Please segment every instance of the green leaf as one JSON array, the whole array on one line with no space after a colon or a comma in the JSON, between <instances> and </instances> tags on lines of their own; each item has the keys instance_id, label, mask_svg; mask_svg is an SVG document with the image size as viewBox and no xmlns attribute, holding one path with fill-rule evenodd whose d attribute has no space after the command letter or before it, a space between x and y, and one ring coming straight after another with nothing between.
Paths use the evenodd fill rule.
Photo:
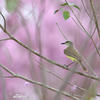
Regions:
<instances>
[{"instance_id":1,"label":"green leaf","mask_svg":"<svg viewBox=\"0 0 100 100\"><path fill-rule=\"evenodd\" d=\"M78 9L79 10L81 9L76 5L73 3L68 3L69 6L72 6Z\"/></svg>"},{"instance_id":2,"label":"green leaf","mask_svg":"<svg viewBox=\"0 0 100 100\"><path fill-rule=\"evenodd\" d=\"M67 11L63 11L63 16L66 21L70 16L70 13Z\"/></svg>"},{"instance_id":3,"label":"green leaf","mask_svg":"<svg viewBox=\"0 0 100 100\"><path fill-rule=\"evenodd\" d=\"M13 11L17 8L19 1L20 0L5 0L6 4L6 8L8 12L12 12Z\"/></svg>"},{"instance_id":4,"label":"green leaf","mask_svg":"<svg viewBox=\"0 0 100 100\"><path fill-rule=\"evenodd\" d=\"M79 10L81 9L76 5L73 6Z\"/></svg>"},{"instance_id":5,"label":"green leaf","mask_svg":"<svg viewBox=\"0 0 100 100\"><path fill-rule=\"evenodd\" d=\"M64 3L59 6L64 6L68 5L68 3Z\"/></svg>"},{"instance_id":6,"label":"green leaf","mask_svg":"<svg viewBox=\"0 0 100 100\"><path fill-rule=\"evenodd\" d=\"M54 11L54 15L55 14L60 10L58 9Z\"/></svg>"},{"instance_id":7,"label":"green leaf","mask_svg":"<svg viewBox=\"0 0 100 100\"><path fill-rule=\"evenodd\" d=\"M76 5L73 3L64 3L59 6L68 6L69 5L71 7L77 8L79 10L81 9Z\"/></svg>"}]
</instances>

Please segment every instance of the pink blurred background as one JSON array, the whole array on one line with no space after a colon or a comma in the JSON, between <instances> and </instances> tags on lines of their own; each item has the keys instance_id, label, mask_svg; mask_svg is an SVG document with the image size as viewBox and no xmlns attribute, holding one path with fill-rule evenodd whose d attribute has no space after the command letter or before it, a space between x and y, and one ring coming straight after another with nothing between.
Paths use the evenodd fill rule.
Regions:
<instances>
[{"instance_id":1,"label":"pink blurred background","mask_svg":"<svg viewBox=\"0 0 100 100\"><path fill-rule=\"evenodd\" d=\"M89 63L94 69L96 71L97 75L100 75L99 73L100 67L100 59L97 53L93 44L89 38L83 30L73 21L72 17L75 18L71 12L71 17L67 20L65 21L62 15L61 11L54 15L54 11L60 7L59 5L65 1L57 0L19 0L19 4L18 4L16 9L12 12L7 12L5 1L1 0L0 1L0 11L2 12L6 19L7 23L7 30L12 34L19 40L30 47L31 48L35 51L48 58L55 61L60 64L65 65L69 64L71 61L67 59L63 52L65 46L61 45L61 43L66 41L60 31L56 23L58 23L59 26L64 33L67 39L73 42L75 46L85 58L87 58ZM45 61L33 54L28 51L15 42L11 40L8 40L4 41L0 41L0 62L14 72L20 74L36 81L43 82L44 82L50 86L57 88L62 84L62 80L58 79L53 75L44 70L46 70L47 69L61 77L63 79L69 72L63 69L53 65ZM52 100L55 94L54 92L50 91L47 89L43 90L46 92L42 92L41 93L42 89L40 86L33 85L23 80L14 78L4 78L0 77L0 100ZM77 0L69 0L69 1L74 3L80 7L81 11L79 11L75 8L74 7L75 14L76 14L83 25L91 35L95 26L94 22L90 19L83 7L81 1ZM71 92L69 93L74 93L79 94L79 90L75 88L73 88L77 85L82 87L87 88L91 81L88 79L83 77L76 74L74 74L70 80L71 83L75 84L77 84L72 86L68 85L65 90ZM100 49L100 42L97 32L97 30L93 36L93 38L98 48L99 46ZM89 1L84 1L85 5L87 8L89 15L92 16L92 14L90 6ZM8 37L7 35L0 30L0 39L3 39ZM9 76L9 74L0 68L1 72L0 71L1 76ZM100 1L98 0L96 8L96 12L98 12ZM0 16L0 22L3 26L3 20ZM63 99L61 100L68 100L70 99L66 97L62 97ZM80 67L76 70L83 71ZM99 14L97 14L97 17L99 21ZM47 99L42 99L44 94L44 97ZM84 84L87 80L87 84L84 85ZM39 63L42 62L42 65ZM39 67L43 67L42 69ZM73 67L72 65L71 68Z\"/></svg>"}]
</instances>

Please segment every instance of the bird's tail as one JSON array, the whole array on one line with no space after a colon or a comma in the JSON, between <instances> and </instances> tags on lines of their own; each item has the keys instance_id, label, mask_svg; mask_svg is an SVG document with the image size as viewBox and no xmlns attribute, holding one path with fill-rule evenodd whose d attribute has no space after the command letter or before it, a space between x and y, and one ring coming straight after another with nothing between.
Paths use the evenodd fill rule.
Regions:
<instances>
[{"instance_id":1,"label":"bird's tail","mask_svg":"<svg viewBox=\"0 0 100 100\"><path fill-rule=\"evenodd\" d=\"M81 61L79 61L80 65L83 69L84 71L88 72L87 68L85 67Z\"/></svg>"}]
</instances>

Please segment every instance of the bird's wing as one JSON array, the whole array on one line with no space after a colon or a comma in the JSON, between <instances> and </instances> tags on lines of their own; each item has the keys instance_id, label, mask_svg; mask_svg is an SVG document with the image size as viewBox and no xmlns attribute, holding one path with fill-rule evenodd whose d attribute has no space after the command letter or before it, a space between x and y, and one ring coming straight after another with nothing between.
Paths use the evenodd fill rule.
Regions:
<instances>
[{"instance_id":1,"label":"bird's wing","mask_svg":"<svg viewBox=\"0 0 100 100\"><path fill-rule=\"evenodd\" d=\"M66 47L68 48L64 49L64 54L67 54L65 55L70 56L77 59L78 60L82 59L81 58L80 54L77 52L77 50L72 47Z\"/></svg>"}]
</instances>

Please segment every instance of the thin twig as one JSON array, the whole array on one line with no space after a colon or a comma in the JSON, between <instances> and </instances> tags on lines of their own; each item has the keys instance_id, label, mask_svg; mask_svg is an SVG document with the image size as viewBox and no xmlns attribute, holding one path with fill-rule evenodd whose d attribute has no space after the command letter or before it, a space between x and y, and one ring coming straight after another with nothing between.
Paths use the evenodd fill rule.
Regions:
<instances>
[{"instance_id":1,"label":"thin twig","mask_svg":"<svg viewBox=\"0 0 100 100\"><path fill-rule=\"evenodd\" d=\"M93 0L90 0L90 3L93 14L95 23L98 33L99 39L100 37L100 31L97 18L96 15L96 13L93 6Z\"/></svg>"},{"instance_id":2,"label":"thin twig","mask_svg":"<svg viewBox=\"0 0 100 100\"><path fill-rule=\"evenodd\" d=\"M0 14L2 17L4 21L4 28L6 31L6 20L3 14L0 12Z\"/></svg>"},{"instance_id":3,"label":"thin twig","mask_svg":"<svg viewBox=\"0 0 100 100\"><path fill-rule=\"evenodd\" d=\"M59 24L57 22L56 24L60 32L66 41L67 40L68 40L64 33L59 26Z\"/></svg>"},{"instance_id":4,"label":"thin twig","mask_svg":"<svg viewBox=\"0 0 100 100\"><path fill-rule=\"evenodd\" d=\"M84 8L84 9L91 20L91 17L88 12L87 8L86 8L83 0L81 0L82 4Z\"/></svg>"},{"instance_id":5,"label":"thin twig","mask_svg":"<svg viewBox=\"0 0 100 100\"><path fill-rule=\"evenodd\" d=\"M11 38L4 38L6 39L1 39L0 41L11 40Z\"/></svg>"}]
</instances>

